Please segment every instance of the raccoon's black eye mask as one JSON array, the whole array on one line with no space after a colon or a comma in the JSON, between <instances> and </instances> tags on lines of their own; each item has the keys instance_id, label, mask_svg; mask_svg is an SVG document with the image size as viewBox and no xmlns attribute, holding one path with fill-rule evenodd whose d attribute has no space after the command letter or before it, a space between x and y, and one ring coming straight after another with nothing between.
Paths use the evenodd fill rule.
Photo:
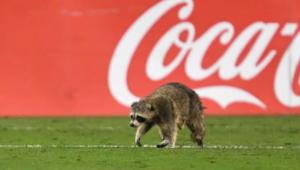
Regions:
<instances>
[{"instance_id":1,"label":"raccoon's black eye mask","mask_svg":"<svg viewBox=\"0 0 300 170\"><path fill-rule=\"evenodd\" d=\"M136 119L137 121L141 123L145 122L147 120L145 118L138 115L137 114Z\"/></svg>"},{"instance_id":2,"label":"raccoon's black eye mask","mask_svg":"<svg viewBox=\"0 0 300 170\"><path fill-rule=\"evenodd\" d=\"M134 118L134 115L130 115L130 117L133 121Z\"/></svg>"},{"instance_id":3,"label":"raccoon's black eye mask","mask_svg":"<svg viewBox=\"0 0 300 170\"><path fill-rule=\"evenodd\" d=\"M147 119L143 117L138 115L134 116L135 115L130 115L130 117L132 120L136 120L141 123L145 122L146 120Z\"/></svg>"}]
</instances>

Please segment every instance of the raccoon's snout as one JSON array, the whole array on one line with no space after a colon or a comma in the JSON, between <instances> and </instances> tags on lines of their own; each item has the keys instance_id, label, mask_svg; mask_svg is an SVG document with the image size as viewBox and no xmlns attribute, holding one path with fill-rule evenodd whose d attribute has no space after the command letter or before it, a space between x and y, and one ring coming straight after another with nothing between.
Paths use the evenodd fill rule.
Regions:
<instances>
[{"instance_id":1,"label":"raccoon's snout","mask_svg":"<svg viewBox=\"0 0 300 170\"><path fill-rule=\"evenodd\" d=\"M134 124L132 123L130 123L130 127L134 127Z\"/></svg>"}]
</instances>

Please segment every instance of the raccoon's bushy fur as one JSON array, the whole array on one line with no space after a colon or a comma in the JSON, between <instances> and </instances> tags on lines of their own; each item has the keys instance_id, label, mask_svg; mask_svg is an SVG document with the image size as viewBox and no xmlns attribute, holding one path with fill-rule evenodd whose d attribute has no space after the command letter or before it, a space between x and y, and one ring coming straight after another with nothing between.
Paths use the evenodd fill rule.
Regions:
<instances>
[{"instance_id":1,"label":"raccoon's bushy fur","mask_svg":"<svg viewBox=\"0 0 300 170\"><path fill-rule=\"evenodd\" d=\"M141 147L141 143L140 141L142 136L155 125L159 127L161 139L161 143L156 146L159 147L164 147L168 145L172 147L175 146L177 134L177 130L182 128L184 124L188 127L191 132L191 136L192 140L202 147L205 133L204 124L204 120L203 111L205 107L203 106L201 101L198 96L193 90L182 84L178 83L169 83L158 88L154 92L137 102L134 102L131 107L132 112L131 115L131 126L137 128L135 139L135 143ZM141 120L140 122L137 120Z\"/></svg>"}]
</instances>

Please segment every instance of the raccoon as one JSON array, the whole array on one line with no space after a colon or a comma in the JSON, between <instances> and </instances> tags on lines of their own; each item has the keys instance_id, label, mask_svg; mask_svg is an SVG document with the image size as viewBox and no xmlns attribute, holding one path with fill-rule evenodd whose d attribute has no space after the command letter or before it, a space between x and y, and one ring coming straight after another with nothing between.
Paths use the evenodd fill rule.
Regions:
<instances>
[{"instance_id":1,"label":"raccoon","mask_svg":"<svg viewBox=\"0 0 300 170\"><path fill-rule=\"evenodd\" d=\"M182 84L178 83L171 83L161 86L152 93L144 98L137 102L132 103L131 107L130 120L130 127L136 128L135 141L136 146L142 146L141 141L141 137L147 132L155 125L159 126L159 130L161 141L157 146L159 148L165 147L167 146L174 147L176 142L177 134L177 130L182 128L185 124L191 132L191 138L198 146L203 147L203 142L205 133L204 122L204 115L203 113L205 108L202 103L198 96L193 90Z\"/></svg>"}]
</instances>

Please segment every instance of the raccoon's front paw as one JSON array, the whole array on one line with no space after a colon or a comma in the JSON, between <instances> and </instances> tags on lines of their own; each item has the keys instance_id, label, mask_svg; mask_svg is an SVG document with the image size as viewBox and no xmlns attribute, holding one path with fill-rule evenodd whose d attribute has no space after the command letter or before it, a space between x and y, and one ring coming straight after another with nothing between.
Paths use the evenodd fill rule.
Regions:
<instances>
[{"instance_id":1,"label":"raccoon's front paw","mask_svg":"<svg viewBox=\"0 0 300 170\"><path fill-rule=\"evenodd\" d=\"M136 145L140 147L142 147L142 145L139 137L135 142Z\"/></svg>"},{"instance_id":2,"label":"raccoon's front paw","mask_svg":"<svg viewBox=\"0 0 300 170\"><path fill-rule=\"evenodd\" d=\"M160 144L156 145L157 148L161 148L165 147L171 143L167 140L163 140Z\"/></svg>"},{"instance_id":3,"label":"raccoon's front paw","mask_svg":"<svg viewBox=\"0 0 300 170\"><path fill-rule=\"evenodd\" d=\"M203 148L203 141L201 136L197 136L196 135L195 140L197 144L200 148Z\"/></svg>"},{"instance_id":4,"label":"raccoon's front paw","mask_svg":"<svg viewBox=\"0 0 300 170\"><path fill-rule=\"evenodd\" d=\"M201 140L197 140L197 145L201 148L203 149L203 141Z\"/></svg>"}]
</instances>

